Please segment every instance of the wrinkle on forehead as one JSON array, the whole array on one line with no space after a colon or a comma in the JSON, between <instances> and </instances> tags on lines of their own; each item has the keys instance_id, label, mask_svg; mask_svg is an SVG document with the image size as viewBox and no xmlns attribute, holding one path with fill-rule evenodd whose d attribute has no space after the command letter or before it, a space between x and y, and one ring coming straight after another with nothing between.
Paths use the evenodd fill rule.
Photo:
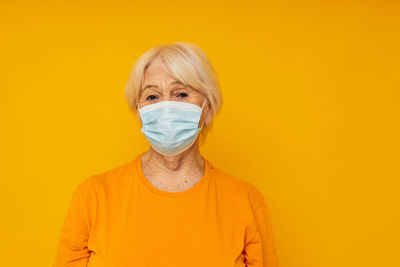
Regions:
<instances>
[{"instance_id":1,"label":"wrinkle on forehead","mask_svg":"<svg viewBox=\"0 0 400 267\"><path fill-rule=\"evenodd\" d=\"M141 87L141 92L143 92L146 88L151 87L168 87L172 85L173 84L178 84L176 83L184 84L180 81L174 76L171 73L164 63L160 60L158 59L149 64L150 65L146 68L143 79L143 83Z\"/></svg>"},{"instance_id":2,"label":"wrinkle on forehead","mask_svg":"<svg viewBox=\"0 0 400 267\"><path fill-rule=\"evenodd\" d=\"M165 83L172 82L173 80L177 80L170 72L166 66L161 62L159 60L152 62L146 69L144 75L143 85L145 86L148 83L158 82Z\"/></svg>"},{"instance_id":3,"label":"wrinkle on forehead","mask_svg":"<svg viewBox=\"0 0 400 267\"><path fill-rule=\"evenodd\" d=\"M164 62L165 61L159 60L161 59L157 59L153 61L146 67L144 74L145 77L149 75L160 74L164 75L165 76L172 76L168 68Z\"/></svg>"}]
</instances>

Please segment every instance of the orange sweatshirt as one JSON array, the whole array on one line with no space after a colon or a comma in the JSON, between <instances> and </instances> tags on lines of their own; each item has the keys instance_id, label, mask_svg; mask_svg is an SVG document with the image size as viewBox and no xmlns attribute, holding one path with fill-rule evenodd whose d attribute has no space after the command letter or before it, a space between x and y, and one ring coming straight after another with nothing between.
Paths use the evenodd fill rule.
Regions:
<instances>
[{"instance_id":1,"label":"orange sweatshirt","mask_svg":"<svg viewBox=\"0 0 400 267\"><path fill-rule=\"evenodd\" d=\"M219 267L252 266L278 267L278 259L268 206L262 194L251 183L231 176L216 168L204 157L205 171L203 176L193 187L181 192L169 192L158 189L147 180L142 171L141 153L129 162L107 171L90 176L78 185L74 191L64 222L59 239L57 252L52 267L136 267Z\"/></svg>"}]
</instances>

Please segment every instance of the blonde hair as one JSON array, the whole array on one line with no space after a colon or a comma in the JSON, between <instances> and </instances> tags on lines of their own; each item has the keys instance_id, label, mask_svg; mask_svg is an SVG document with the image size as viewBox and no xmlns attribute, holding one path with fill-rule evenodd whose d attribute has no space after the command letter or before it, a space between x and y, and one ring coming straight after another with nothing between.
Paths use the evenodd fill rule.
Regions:
<instances>
[{"instance_id":1,"label":"blonde hair","mask_svg":"<svg viewBox=\"0 0 400 267\"><path fill-rule=\"evenodd\" d=\"M165 66L177 80L199 91L207 100L208 105L210 109L212 119L219 112L222 106L222 96L219 82L213 66L206 55L203 50L193 43L183 42L177 42L172 44L162 45L153 47L140 56L134 64L125 87L125 94L131 111L137 113L137 106L141 91L144 79L144 74L148 66L156 59L161 59ZM211 125L204 125L201 134L204 139Z\"/></svg>"}]
</instances>

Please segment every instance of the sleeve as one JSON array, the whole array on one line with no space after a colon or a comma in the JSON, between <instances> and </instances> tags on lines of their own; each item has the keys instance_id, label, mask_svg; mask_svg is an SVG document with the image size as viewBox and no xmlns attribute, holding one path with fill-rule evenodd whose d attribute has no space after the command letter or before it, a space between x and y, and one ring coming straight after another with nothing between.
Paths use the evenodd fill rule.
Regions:
<instances>
[{"instance_id":1,"label":"sleeve","mask_svg":"<svg viewBox=\"0 0 400 267\"><path fill-rule=\"evenodd\" d=\"M84 183L82 183L76 187L72 195L69 205L66 217L65 217L60 236L59 235L58 246L55 258L54 258L52 267L86 267L90 256L90 252L87 246L89 234L89 227L87 209L86 210L83 194L85 194Z\"/></svg>"},{"instance_id":2,"label":"sleeve","mask_svg":"<svg viewBox=\"0 0 400 267\"><path fill-rule=\"evenodd\" d=\"M279 267L279 263L278 258L276 245L273 230L269 208L263 196L260 196L262 200L258 207L254 212L254 218L253 222L246 227L245 241L245 245L243 253L244 255L246 266L269 267Z\"/></svg>"}]
</instances>

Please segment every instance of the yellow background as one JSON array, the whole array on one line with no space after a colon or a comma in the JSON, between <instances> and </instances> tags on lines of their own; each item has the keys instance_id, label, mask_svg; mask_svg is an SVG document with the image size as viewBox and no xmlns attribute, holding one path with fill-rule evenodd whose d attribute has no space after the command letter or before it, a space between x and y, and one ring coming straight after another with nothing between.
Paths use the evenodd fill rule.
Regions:
<instances>
[{"instance_id":1,"label":"yellow background","mask_svg":"<svg viewBox=\"0 0 400 267\"><path fill-rule=\"evenodd\" d=\"M152 46L180 41L191 41L203 48L210 58L221 82L224 104L201 152L216 166L237 177L251 182L259 188L270 205L281 267L400 267L399 164L400 13L397 1L153 1L131 1L2 1L0 15L1 126L0 235L1 266L50 266L55 255L58 238L73 188L89 175L115 167L130 160L148 147L135 116L129 112L123 89L134 60Z\"/></svg>"}]
</instances>

